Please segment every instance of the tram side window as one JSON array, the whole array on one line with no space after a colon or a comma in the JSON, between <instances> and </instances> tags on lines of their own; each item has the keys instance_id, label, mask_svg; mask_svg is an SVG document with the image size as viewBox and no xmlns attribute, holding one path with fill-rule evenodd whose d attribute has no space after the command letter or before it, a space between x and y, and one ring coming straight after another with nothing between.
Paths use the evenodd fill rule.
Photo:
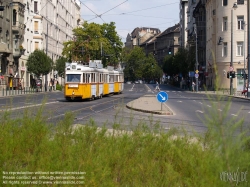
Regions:
<instances>
[{"instance_id":1,"label":"tram side window","mask_svg":"<svg viewBox=\"0 0 250 187\"><path fill-rule=\"evenodd\" d=\"M118 82L118 75L114 75L115 79L115 80L113 81Z\"/></svg>"},{"instance_id":2,"label":"tram side window","mask_svg":"<svg viewBox=\"0 0 250 187\"><path fill-rule=\"evenodd\" d=\"M97 82L95 81L96 79L95 78L96 74L95 73L91 73L91 82L93 83Z\"/></svg>"},{"instance_id":3,"label":"tram side window","mask_svg":"<svg viewBox=\"0 0 250 187\"><path fill-rule=\"evenodd\" d=\"M90 75L92 74L88 73L86 75L86 83L90 83Z\"/></svg>"},{"instance_id":4,"label":"tram side window","mask_svg":"<svg viewBox=\"0 0 250 187\"><path fill-rule=\"evenodd\" d=\"M104 74L104 82L107 83L108 77L108 75L106 74Z\"/></svg>"},{"instance_id":5,"label":"tram side window","mask_svg":"<svg viewBox=\"0 0 250 187\"><path fill-rule=\"evenodd\" d=\"M86 75L87 74L83 73L83 83L86 83Z\"/></svg>"},{"instance_id":6,"label":"tram side window","mask_svg":"<svg viewBox=\"0 0 250 187\"><path fill-rule=\"evenodd\" d=\"M79 74L67 74L67 79L66 77L67 82L80 82L80 79L81 75Z\"/></svg>"},{"instance_id":7,"label":"tram side window","mask_svg":"<svg viewBox=\"0 0 250 187\"><path fill-rule=\"evenodd\" d=\"M99 81L100 83L103 82L103 74L100 74L99 77Z\"/></svg>"},{"instance_id":8,"label":"tram side window","mask_svg":"<svg viewBox=\"0 0 250 187\"><path fill-rule=\"evenodd\" d=\"M109 82L114 82L114 75L109 75Z\"/></svg>"}]
</instances>

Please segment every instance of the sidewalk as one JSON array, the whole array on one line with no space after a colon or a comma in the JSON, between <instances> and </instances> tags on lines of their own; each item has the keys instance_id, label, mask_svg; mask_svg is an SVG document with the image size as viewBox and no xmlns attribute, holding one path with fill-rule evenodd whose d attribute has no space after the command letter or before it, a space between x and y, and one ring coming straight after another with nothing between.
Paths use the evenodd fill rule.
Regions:
<instances>
[{"instance_id":1,"label":"sidewalk","mask_svg":"<svg viewBox=\"0 0 250 187\"><path fill-rule=\"evenodd\" d=\"M144 96L132 101L128 103L127 103L126 107L133 110L142 112L155 114L162 115L173 115L173 113L169 107L164 103L161 103L157 100L156 95L150 94L152 95L144 95ZM224 93L226 92L218 91L219 92L211 91L201 91L197 92L193 92L193 93L200 94L214 94L212 95L218 94L218 95L231 97L243 99L248 100L250 100L250 99L243 95L231 95ZM192 92L192 91L183 90L183 91Z\"/></svg>"},{"instance_id":2,"label":"sidewalk","mask_svg":"<svg viewBox=\"0 0 250 187\"><path fill-rule=\"evenodd\" d=\"M19 90L11 90L1 89L0 92L0 97L6 97L13 96L24 95L33 94L42 93L46 93L46 91L43 89L36 90L38 89L35 88L25 88L27 89ZM59 90L54 90L51 92L55 92ZM50 92L49 89L47 92Z\"/></svg>"}]
</instances>

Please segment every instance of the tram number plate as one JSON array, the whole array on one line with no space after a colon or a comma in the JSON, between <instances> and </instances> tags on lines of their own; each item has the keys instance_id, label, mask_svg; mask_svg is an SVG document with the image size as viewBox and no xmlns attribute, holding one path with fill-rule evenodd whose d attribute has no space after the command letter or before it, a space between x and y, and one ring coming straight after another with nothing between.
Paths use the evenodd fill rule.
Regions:
<instances>
[{"instance_id":1,"label":"tram number plate","mask_svg":"<svg viewBox=\"0 0 250 187\"><path fill-rule=\"evenodd\" d=\"M69 84L68 87L71 88L78 88L78 84Z\"/></svg>"}]
</instances>

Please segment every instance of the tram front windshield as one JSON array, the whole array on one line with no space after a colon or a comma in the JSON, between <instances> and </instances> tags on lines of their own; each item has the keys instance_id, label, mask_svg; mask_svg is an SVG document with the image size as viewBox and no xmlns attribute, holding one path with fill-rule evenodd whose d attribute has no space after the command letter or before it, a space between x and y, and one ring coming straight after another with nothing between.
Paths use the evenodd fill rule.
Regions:
<instances>
[{"instance_id":1,"label":"tram front windshield","mask_svg":"<svg viewBox=\"0 0 250 187\"><path fill-rule=\"evenodd\" d=\"M80 82L80 76L82 75L78 74L67 74L66 77L66 82Z\"/></svg>"}]
</instances>

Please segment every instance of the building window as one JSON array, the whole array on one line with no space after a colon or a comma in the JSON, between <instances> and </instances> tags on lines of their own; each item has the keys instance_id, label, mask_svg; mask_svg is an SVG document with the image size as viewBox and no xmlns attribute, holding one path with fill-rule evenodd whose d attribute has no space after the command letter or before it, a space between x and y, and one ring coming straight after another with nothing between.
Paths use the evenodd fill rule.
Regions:
<instances>
[{"instance_id":1,"label":"building window","mask_svg":"<svg viewBox=\"0 0 250 187\"><path fill-rule=\"evenodd\" d=\"M244 30L244 16L237 16L238 28L238 30Z\"/></svg>"},{"instance_id":2,"label":"building window","mask_svg":"<svg viewBox=\"0 0 250 187\"><path fill-rule=\"evenodd\" d=\"M243 42L237 42L237 56L243 56Z\"/></svg>"},{"instance_id":3,"label":"building window","mask_svg":"<svg viewBox=\"0 0 250 187\"><path fill-rule=\"evenodd\" d=\"M244 4L244 0L237 0L237 4Z\"/></svg>"},{"instance_id":4,"label":"building window","mask_svg":"<svg viewBox=\"0 0 250 187\"><path fill-rule=\"evenodd\" d=\"M38 31L38 21L35 21L34 24L34 32L37 33Z\"/></svg>"},{"instance_id":5,"label":"building window","mask_svg":"<svg viewBox=\"0 0 250 187\"><path fill-rule=\"evenodd\" d=\"M228 0L223 0L223 6L227 6L228 4Z\"/></svg>"},{"instance_id":6,"label":"building window","mask_svg":"<svg viewBox=\"0 0 250 187\"><path fill-rule=\"evenodd\" d=\"M35 42L35 50L38 50L39 48L39 42Z\"/></svg>"},{"instance_id":7,"label":"building window","mask_svg":"<svg viewBox=\"0 0 250 187\"><path fill-rule=\"evenodd\" d=\"M38 2L36 1L34 1L34 13L37 13L38 11L38 6L37 8Z\"/></svg>"},{"instance_id":8,"label":"building window","mask_svg":"<svg viewBox=\"0 0 250 187\"><path fill-rule=\"evenodd\" d=\"M226 31L227 31L227 17L223 17L223 29L221 30Z\"/></svg>"},{"instance_id":9,"label":"building window","mask_svg":"<svg viewBox=\"0 0 250 187\"><path fill-rule=\"evenodd\" d=\"M227 42L225 42L224 41L223 46L222 56L225 57L227 56Z\"/></svg>"},{"instance_id":10,"label":"building window","mask_svg":"<svg viewBox=\"0 0 250 187\"><path fill-rule=\"evenodd\" d=\"M28 43L29 45L29 39L27 39L27 47L26 45L27 52L29 52L29 48Z\"/></svg>"},{"instance_id":11,"label":"building window","mask_svg":"<svg viewBox=\"0 0 250 187\"><path fill-rule=\"evenodd\" d=\"M17 12L14 8L13 13L13 25L16 25L17 19Z\"/></svg>"}]
</instances>

